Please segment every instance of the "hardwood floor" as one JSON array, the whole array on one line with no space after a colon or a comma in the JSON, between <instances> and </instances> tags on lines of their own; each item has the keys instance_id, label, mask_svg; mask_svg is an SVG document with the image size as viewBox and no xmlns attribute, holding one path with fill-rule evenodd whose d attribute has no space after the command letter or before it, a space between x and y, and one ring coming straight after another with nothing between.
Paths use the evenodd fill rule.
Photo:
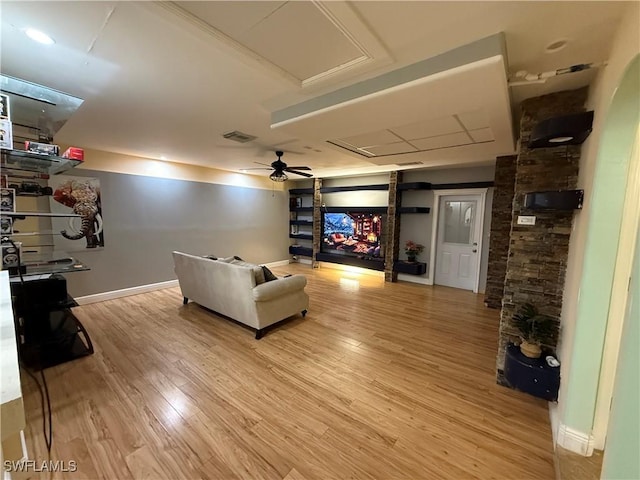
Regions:
<instances>
[{"instance_id":1,"label":"hardwood floor","mask_svg":"<svg viewBox=\"0 0 640 480\"><path fill-rule=\"evenodd\" d=\"M293 264L274 271L306 274L311 302L307 318L295 318L268 332L262 340L255 341L252 330L220 318L192 303L184 307L179 289L168 289L80 307L74 310L91 335L96 351L95 355L46 370L53 408L54 438L51 460L76 460L79 469L65 478L148 479L208 478L325 479L467 479L554 479L553 452L546 402L496 385L494 372L498 333L498 312L484 308L481 296L455 289L403 283L389 284L375 277ZM48 459L42 433L41 401L32 379L24 375L27 446L32 459Z\"/></svg>"}]
</instances>

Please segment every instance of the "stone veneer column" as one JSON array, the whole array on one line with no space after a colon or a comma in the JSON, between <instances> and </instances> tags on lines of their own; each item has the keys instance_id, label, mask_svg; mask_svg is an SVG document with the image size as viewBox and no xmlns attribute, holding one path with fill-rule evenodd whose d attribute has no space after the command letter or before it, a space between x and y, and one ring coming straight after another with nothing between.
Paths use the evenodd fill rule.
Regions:
<instances>
[{"instance_id":1,"label":"stone veneer column","mask_svg":"<svg viewBox=\"0 0 640 480\"><path fill-rule=\"evenodd\" d=\"M504 283L506 275L512 217L512 206L514 194L517 155L497 157L496 161L491 219L490 240L487 278L484 303L487 307L501 309L504 289Z\"/></svg>"},{"instance_id":2,"label":"stone veneer column","mask_svg":"<svg viewBox=\"0 0 640 480\"><path fill-rule=\"evenodd\" d=\"M316 255L320 250L320 243L322 239L322 194L320 190L322 187L322 178L314 178L313 210L313 227L312 236L313 234L312 247L313 251L312 255L312 267L317 268L320 264L316 259Z\"/></svg>"},{"instance_id":3,"label":"stone veneer column","mask_svg":"<svg viewBox=\"0 0 640 480\"><path fill-rule=\"evenodd\" d=\"M393 271L394 262L398 259L399 249L400 225L400 216L398 211L401 201L401 193L397 190L398 183L402 182L402 172L392 171L389 178L388 205L385 232L385 243L386 247L385 252L385 281L390 282L397 282L397 272Z\"/></svg>"},{"instance_id":4,"label":"stone veneer column","mask_svg":"<svg viewBox=\"0 0 640 480\"><path fill-rule=\"evenodd\" d=\"M525 210L523 206L524 197L527 192L576 189L581 146L565 146L531 149L527 147L533 127L541 120L583 111L587 95L587 87L577 90L561 92L529 99L523 102L520 129L521 146L517 161L509 250L501 314L497 366L497 383L506 384L502 375L506 345L512 340L517 338L517 331L511 324L512 315L525 303L530 303L538 307L540 312L559 319L561 314L565 275L571 229L574 211ZM517 215L536 215L536 225L517 225Z\"/></svg>"}]
</instances>

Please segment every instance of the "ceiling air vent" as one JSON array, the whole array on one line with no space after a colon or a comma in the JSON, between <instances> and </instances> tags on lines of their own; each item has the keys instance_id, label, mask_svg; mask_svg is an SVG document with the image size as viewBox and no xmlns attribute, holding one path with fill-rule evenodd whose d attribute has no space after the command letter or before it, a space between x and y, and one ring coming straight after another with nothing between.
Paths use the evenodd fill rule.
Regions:
<instances>
[{"instance_id":1,"label":"ceiling air vent","mask_svg":"<svg viewBox=\"0 0 640 480\"><path fill-rule=\"evenodd\" d=\"M246 143L256 139L257 137L238 131L234 131L223 134L224 138L235 141L241 143Z\"/></svg>"},{"instance_id":2,"label":"ceiling air vent","mask_svg":"<svg viewBox=\"0 0 640 480\"><path fill-rule=\"evenodd\" d=\"M406 166L421 165L425 163L421 161L414 161L412 162L401 163L397 163L394 165L401 166Z\"/></svg>"}]
</instances>

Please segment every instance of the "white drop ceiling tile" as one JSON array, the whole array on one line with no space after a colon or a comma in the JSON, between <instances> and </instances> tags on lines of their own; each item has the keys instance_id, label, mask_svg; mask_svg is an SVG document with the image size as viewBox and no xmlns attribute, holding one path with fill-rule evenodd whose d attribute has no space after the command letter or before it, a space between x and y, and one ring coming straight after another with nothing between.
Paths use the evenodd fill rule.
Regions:
<instances>
[{"instance_id":1,"label":"white drop ceiling tile","mask_svg":"<svg viewBox=\"0 0 640 480\"><path fill-rule=\"evenodd\" d=\"M463 124L467 130L476 130L485 128L490 126L485 112L481 109L473 111L461 113L457 115L459 119Z\"/></svg>"},{"instance_id":2,"label":"white drop ceiling tile","mask_svg":"<svg viewBox=\"0 0 640 480\"><path fill-rule=\"evenodd\" d=\"M420 150L430 150L451 147L473 143L472 141L466 133L462 132L463 133L457 133L422 139L410 141L415 146Z\"/></svg>"},{"instance_id":3,"label":"white drop ceiling tile","mask_svg":"<svg viewBox=\"0 0 640 480\"><path fill-rule=\"evenodd\" d=\"M440 118L406 125L399 127L391 128L391 130L405 140L411 140L438 136L463 131L463 129L457 120L452 115Z\"/></svg>"},{"instance_id":4,"label":"white drop ceiling tile","mask_svg":"<svg viewBox=\"0 0 640 480\"><path fill-rule=\"evenodd\" d=\"M358 147L364 147L396 143L402 140L399 137L395 135L388 130L382 130L378 131L339 139L339 141Z\"/></svg>"},{"instance_id":5,"label":"white drop ceiling tile","mask_svg":"<svg viewBox=\"0 0 640 480\"><path fill-rule=\"evenodd\" d=\"M214 2L204 1L180 1L178 6L199 18L201 20L237 40L239 36L266 18L273 12L286 2L282 1L218 1Z\"/></svg>"},{"instance_id":6,"label":"white drop ceiling tile","mask_svg":"<svg viewBox=\"0 0 640 480\"><path fill-rule=\"evenodd\" d=\"M361 57L362 53L312 2L288 2L252 28L238 37L238 41L252 50L302 81Z\"/></svg>"},{"instance_id":7,"label":"white drop ceiling tile","mask_svg":"<svg viewBox=\"0 0 640 480\"><path fill-rule=\"evenodd\" d=\"M417 149L411 145L405 142L391 143L393 144L380 145L366 148L365 150L375 155L390 155L408 153L417 151Z\"/></svg>"},{"instance_id":8,"label":"white drop ceiling tile","mask_svg":"<svg viewBox=\"0 0 640 480\"><path fill-rule=\"evenodd\" d=\"M492 130L488 128L481 129L469 131L469 134L475 142L485 142L494 140L494 136Z\"/></svg>"}]
</instances>

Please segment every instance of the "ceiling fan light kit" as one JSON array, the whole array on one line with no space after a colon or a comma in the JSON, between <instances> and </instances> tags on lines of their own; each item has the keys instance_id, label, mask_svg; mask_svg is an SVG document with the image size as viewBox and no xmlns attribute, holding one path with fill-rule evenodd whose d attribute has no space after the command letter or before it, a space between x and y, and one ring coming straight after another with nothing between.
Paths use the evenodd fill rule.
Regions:
<instances>
[{"instance_id":1,"label":"ceiling fan light kit","mask_svg":"<svg viewBox=\"0 0 640 480\"><path fill-rule=\"evenodd\" d=\"M300 166L290 167L280 159L284 153L283 151L276 151L277 160L271 163L270 167L264 168L242 169L241 172L246 172L249 170L265 170L273 169L273 172L269 176L270 179L275 182L283 182L289 179L285 172L290 173L309 178L310 178L314 175L299 170L311 171L311 168L307 166ZM265 163L260 165L266 165Z\"/></svg>"},{"instance_id":2,"label":"ceiling fan light kit","mask_svg":"<svg viewBox=\"0 0 640 480\"><path fill-rule=\"evenodd\" d=\"M288 176L283 172L274 171L269 177L272 181L277 182L284 182L288 180Z\"/></svg>"}]
</instances>

